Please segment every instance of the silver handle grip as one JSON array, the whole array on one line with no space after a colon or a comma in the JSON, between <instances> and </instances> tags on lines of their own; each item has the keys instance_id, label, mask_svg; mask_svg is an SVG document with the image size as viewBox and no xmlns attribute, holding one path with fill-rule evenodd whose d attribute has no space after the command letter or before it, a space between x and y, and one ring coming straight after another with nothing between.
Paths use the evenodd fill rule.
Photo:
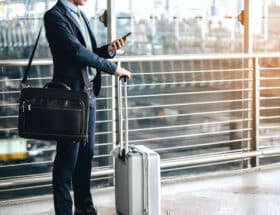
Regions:
<instances>
[{"instance_id":1,"label":"silver handle grip","mask_svg":"<svg viewBox=\"0 0 280 215\"><path fill-rule=\"evenodd\" d=\"M127 106L128 108L127 99L127 78L126 76L122 76L119 78L118 85L118 121L119 133L120 157L123 157L128 154L128 113ZM122 86L122 79L124 83ZM122 91L124 91L124 95L123 96ZM124 108L123 105L123 99L124 101ZM124 116L123 113L123 109L124 111ZM123 135L124 133L124 137L123 139ZM124 121L124 125L123 123Z\"/></svg>"}]
</instances>

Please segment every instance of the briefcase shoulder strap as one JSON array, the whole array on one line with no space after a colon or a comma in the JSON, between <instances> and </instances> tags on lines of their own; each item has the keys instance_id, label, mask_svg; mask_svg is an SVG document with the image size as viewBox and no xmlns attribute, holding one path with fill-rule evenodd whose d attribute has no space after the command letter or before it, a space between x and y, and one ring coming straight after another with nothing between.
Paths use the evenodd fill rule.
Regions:
<instances>
[{"instance_id":1,"label":"briefcase shoulder strap","mask_svg":"<svg viewBox=\"0 0 280 215\"><path fill-rule=\"evenodd\" d=\"M41 24L39 32L37 36L36 41L33 48L31 55L30 55L27 67L26 67L24 72L24 76L21 82L20 87L22 89L27 86L26 84L28 76L29 71L34 57L36 49L37 49L38 44L42 29L42 25Z\"/></svg>"},{"instance_id":2,"label":"briefcase shoulder strap","mask_svg":"<svg viewBox=\"0 0 280 215\"><path fill-rule=\"evenodd\" d=\"M34 45L33 49L29 58L28 64L26 68L25 69L23 78L20 84L20 88L21 90L29 85L25 84L27 83L28 76L32 63L39 41L43 26L44 25L41 25L39 31L39 32L37 36L36 41ZM84 69L81 70L84 83L87 87L88 89L88 80L86 79L87 75L86 70Z\"/></svg>"}]
</instances>

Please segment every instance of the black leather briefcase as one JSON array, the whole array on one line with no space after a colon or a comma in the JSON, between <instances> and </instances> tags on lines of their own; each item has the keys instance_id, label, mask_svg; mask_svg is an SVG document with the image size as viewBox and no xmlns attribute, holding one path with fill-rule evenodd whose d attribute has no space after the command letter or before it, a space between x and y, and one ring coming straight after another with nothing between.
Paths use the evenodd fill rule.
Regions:
<instances>
[{"instance_id":1,"label":"black leather briefcase","mask_svg":"<svg viewBox=\"0 0 280 215\"><path fill-rule=\"evenodd\" d=\"M83 142L87 142L88 134L89 104L89 97L87 93L81 91L79 92L71 90L68 86L61 82L51 82L47 84L42 88L33 88L26 85L28 75L41 33L42 27L41 27L38 35L27 66L24 73L24 76L21 82L21 93L19 101L18 133L20 137L43 140L69 140ZM85 69L82 69L83 79L87 76Z\"/></svg>"},{"instance_id":2,"label":"black leather briefcase","mask_svg":"<svg viewBox=\"0 0 280 215\"><path fill-rule=\"evenodd\" d=\"M34 88L28 87L23 89L20 97L18 131L20 137L44 140L69 140L86 142L88 135L89 100L89 95L85 92L78 92L70 90L65 84L57 82L50 82L43 88Z\"/></svg>"}]
</instances>

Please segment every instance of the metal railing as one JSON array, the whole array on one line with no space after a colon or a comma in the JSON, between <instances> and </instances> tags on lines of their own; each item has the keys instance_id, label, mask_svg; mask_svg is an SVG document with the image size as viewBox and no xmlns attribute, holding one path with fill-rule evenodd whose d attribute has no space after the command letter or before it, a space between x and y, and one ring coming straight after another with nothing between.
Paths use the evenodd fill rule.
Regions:
<instances>
[{"instance_id":1,"label":"metal railing","mask_svg":"<svg viewBox=\"0 0 280 215\"><path fill-rule=\"evenodd\" d=\"M279 100L280 76L280 53L267 53L265 54L225 54L203 55L163 56L121 57L113 61L134 72L133 78L128 84L129 144L144 144L158 152L161 157L162 178L177 177L183 175L199 175L210 172L238 171L280 162L280 137L279 132L280 104ZM19 95L19 82L22 76L23 67L27 64L27 60L16 60L14 61L0 61L1 75L0 131L2 136L0 140L0 194L18 190L49 186L51 178L50 171L55 151L55 143L19 139L16 134L17 122L17 99ZM108 75L103 75L103 87L101 95L97 100L97 124L93 179L96 184L104 180L108 182L105 186L113 183L114 162L110 152L115 146L117 142L117 116L116 101L120 99L116 97L116 79ZM51 79L52 61L47 59L35 60L32 69L31 85L42 85Z\"/></svg>"}]
</instances>

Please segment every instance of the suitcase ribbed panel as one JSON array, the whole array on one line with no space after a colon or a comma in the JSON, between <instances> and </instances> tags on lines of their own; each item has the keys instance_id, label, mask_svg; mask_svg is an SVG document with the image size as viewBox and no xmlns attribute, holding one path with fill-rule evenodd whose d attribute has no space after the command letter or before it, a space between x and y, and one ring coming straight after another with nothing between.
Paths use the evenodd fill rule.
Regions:
<instances>
[{"instance_id":1,"label":"suitcase ribbed panel","mask_svg":"<svg viewBox=\"0 0 280 215\"><path fill-rule=\"evenodd\" d=\"M160 215L160 162L159 155L151 150L144 146L134 146L136 147L131 147L125 161L119 158L116 158L116 167L115 171L116 183L115 193L116 201L116 207L118 214L125 215L145 215L145 206L144 202L147 201L144 195L146 195L148 199L149 203L149 215ZM146 153L149 167L148 168L143 166L143 157ZM145 180L146 180L148 187L145 187Z\"/></svg>"}]
</instances>

